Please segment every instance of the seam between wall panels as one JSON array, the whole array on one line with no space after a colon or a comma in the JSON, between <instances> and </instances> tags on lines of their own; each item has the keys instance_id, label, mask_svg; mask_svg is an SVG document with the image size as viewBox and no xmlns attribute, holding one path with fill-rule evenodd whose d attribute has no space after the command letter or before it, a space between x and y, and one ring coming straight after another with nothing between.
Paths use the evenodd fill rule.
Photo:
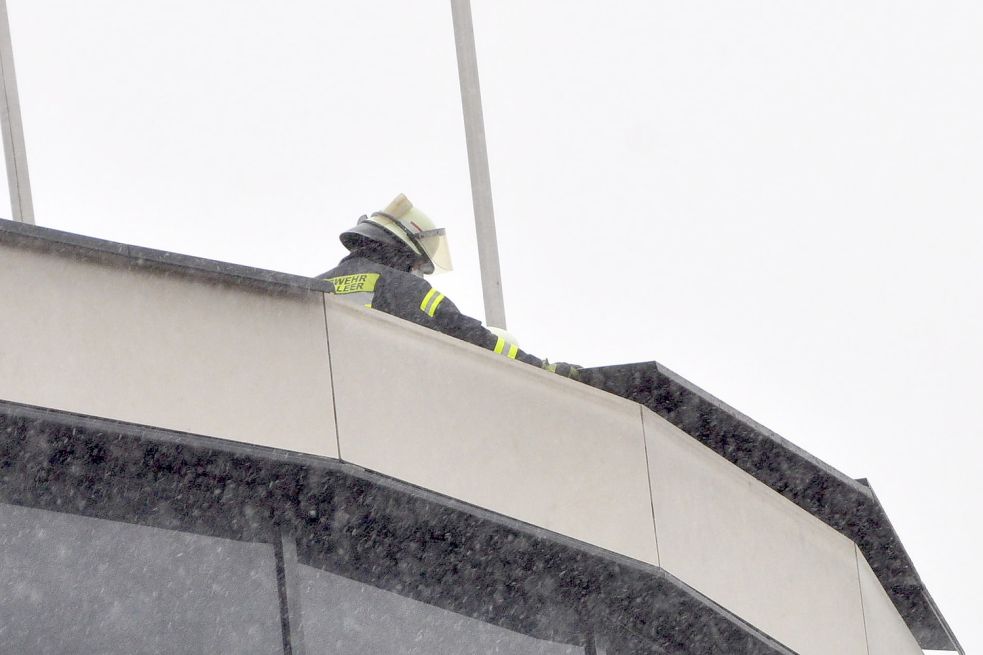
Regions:
<instances>
[{"instance_id":1,"label":"seam between wall panels","mask_svg":"<svg viewBox=\"0 0 983 655\"><path fill-rule=\"evenodd\" d=\"M642 431L642 437L646 468L646 473L650 503L653 531L655 541L657 560L657 564L660 568L664 568L659 547L659 542L656 515L654 504L654 494L652 484L652 475L645 428L644 413L644 407L639 404L639 414Z\"/></svg>"},{"instance_id":2,"label":"seam between wall panels","mask_svg":"<svg viewBox=\"0 0 983 655\"><path fill-rule=\"evenodd\" d=\"M326 298L327 294L322 293L322 304L324 320L325 335L328 359L331 400L334 422L337 452L338 451L338 460L344 461L342 455L340 443L340 431L338 419L337 402L337 396L335 391L334 374L334 369L331 354L331 349L328 322Z\"/></svg>"},{"instance_id":3,"label":"seam between wall panels","mask_svg":"<svg viewBox=\"0 0 983 655\"><path fill-rule=\"evenodd\" d=\"M862 583L859 562L861 556L859 549L855 543L854 544L855 561L857 576L858 590L860 603L862 622L863 620L863 625L866 653L870 655L870 648L866 616Z\"/></svg>"}]
</instances>

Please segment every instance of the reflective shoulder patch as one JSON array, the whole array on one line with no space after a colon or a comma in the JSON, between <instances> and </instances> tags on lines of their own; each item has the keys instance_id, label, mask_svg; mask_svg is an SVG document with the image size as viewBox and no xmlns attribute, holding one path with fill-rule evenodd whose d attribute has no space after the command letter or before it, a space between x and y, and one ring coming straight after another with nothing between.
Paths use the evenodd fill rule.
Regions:
<instances>
[{"instance_id":1,"label":"reflective shoulder patch","mask_svg":"<svg viewBox=\"0 0 983 655\"><path fill-rule=\"evenodd\" d=\"M434 317L437 308L444 299L444 295L431 288L422 301L420 305L420 310L431 317Z\"/></svg>"},{"instance_id":2,"label":"reflective shoulder patch","mask_svg":"<svg viewBox=\"0 0 983 655\"><path fill-rule=\"evenodd\" d=\"M376 284L380 277L379 273L362 273L335 277L333 278L327 278L334 286L334 293L339 294L362 293L369 293L374 292Z\"/></svg>"}]
</instances>

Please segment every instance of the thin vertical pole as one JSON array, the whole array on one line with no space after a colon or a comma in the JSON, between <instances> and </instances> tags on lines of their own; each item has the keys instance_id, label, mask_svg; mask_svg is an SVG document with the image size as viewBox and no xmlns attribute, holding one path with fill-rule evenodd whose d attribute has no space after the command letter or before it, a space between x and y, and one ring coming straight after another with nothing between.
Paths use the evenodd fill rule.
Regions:
<instances>
[{"instance_id":1,"label":"thin vertical pole","mask_svg":"<svg viewBox=\"0 0 983 655\"><path fill-rule=\"evenodd\" d=\"M485 313L486 325L507 329L491 189L490 176L484 127L470 0L451 0L451 4L468 155Z\"/></svg>"},{"instance_id":2,"label":"thin vertical pole","mask_svg":"<svg viewBox=\"0 0 983 655\"><path fill-rule=\"evenodd\" d=\"M279 598L283 647L284 655L306 655L306 648L303 627L303 617L300 601L300 589L296 543L291 531L281 527L276 530L274 538L274 551Z\"/></svg>"},{"instance_id":3,"label":"thin vertical pole","mask_svg":"<svg viewBox=\"0 0 983 655\"><path fill-rule=\"evenodd\" d=\"M3 140L12 213L14 220L34 224L34 214L19 101L14 67L12 45L6 0L0 0L0 88L0 121L2 125Z\"/></svg>"}]
</instances>

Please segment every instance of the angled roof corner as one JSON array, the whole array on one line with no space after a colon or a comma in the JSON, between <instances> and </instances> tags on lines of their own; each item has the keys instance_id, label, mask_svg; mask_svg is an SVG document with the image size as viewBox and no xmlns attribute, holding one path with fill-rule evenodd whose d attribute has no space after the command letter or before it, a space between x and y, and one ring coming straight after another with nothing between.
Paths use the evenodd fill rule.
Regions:
<instances>
[{"instance_id":1,"label":"angled roof corner","mask_svg":"<svg viewBox=\"0 0 983 655\"><path fill-rule=\"evenodd\" d=\"M644 405L715 452L852 540L858 546L922 649L964 651L929 593L873 490L867 482L854 480L655 361L642 363L598 367L585 370L585 378L588 383Z\"/></svg>"}]
</instances>

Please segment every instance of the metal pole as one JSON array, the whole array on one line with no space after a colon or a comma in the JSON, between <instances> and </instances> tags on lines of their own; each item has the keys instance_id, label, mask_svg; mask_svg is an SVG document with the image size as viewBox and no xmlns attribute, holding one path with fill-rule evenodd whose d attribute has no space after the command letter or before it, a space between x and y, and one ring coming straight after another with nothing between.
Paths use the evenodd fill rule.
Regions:
<instances>
[{"instance_id":1,"label":"metal pole","mask_svg":"<svg viewBox=\"0 0 983 655\"><path fill-rule=\"evenodd\" d=\"M451 4L468 155L485 313L486 325L506 329L506 322L491 191L490 177L484 128L470 0L451 0Z\"/></svg>"},{"instance_id":2,"label":"metal pole","mask_svg":"<svg viewBox=\"0 0 983 655\"><path fill-rule=\"evenodd\" d=\"M0 121L2 125L3 140L12 214L13 220L34 224L34 211L29 179L23 130L14 66L12 46L6 0L0 0Z\"/></svg>"},{"instance_id":3,"label":"metal pole","mask_svg":"<svg viewBox=\"0 0 983 655\"><path fill-rule=\"evenodd\" d=\"M276 574L278 586L283 647L284 655L306 655L306 648L303 627L303 616L300 601L300 588L296 542L292 532L281 527L276 530L274 545L274 554L276 565Z\"/></svg>"}]
</instances>

